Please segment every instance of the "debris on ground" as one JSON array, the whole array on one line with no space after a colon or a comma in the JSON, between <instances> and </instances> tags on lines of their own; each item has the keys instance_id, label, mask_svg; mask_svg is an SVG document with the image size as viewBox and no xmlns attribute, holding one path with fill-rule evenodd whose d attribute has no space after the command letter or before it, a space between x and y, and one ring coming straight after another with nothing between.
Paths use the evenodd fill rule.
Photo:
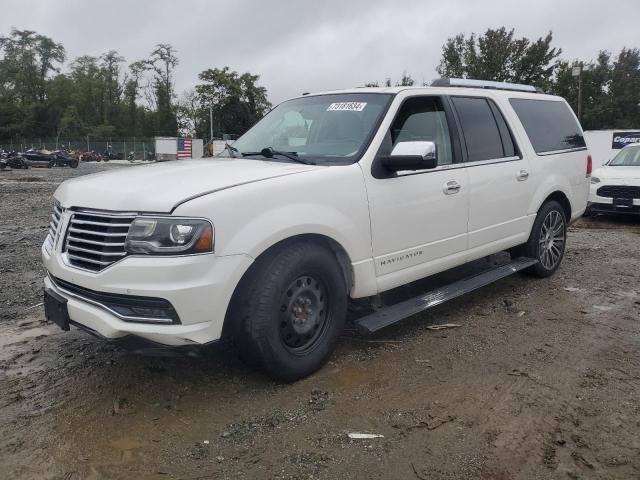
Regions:
<instances>
[{"instance_id":1,"label":"debris on ground","mask_svg":"<svg viewBox=\"0 0 640 480\"><path fill-rule=\"evenodd\" d=\"M367 439L384 438L384 435L379 434L359 433L349 433L348 436L351 439Z\"/></svg>"},{"instance_id":2,"label":"debris on ground","mask_svg":"<svg viewBox=\"0 0 640 480\"><path fill-rule=\"evenodd\" d=\"M460 324L450 323L445 323L447 324L431 325L426 327L427 329L432 330L439 330L462 327L461 326Z\"/></svg>"}]
</instances>

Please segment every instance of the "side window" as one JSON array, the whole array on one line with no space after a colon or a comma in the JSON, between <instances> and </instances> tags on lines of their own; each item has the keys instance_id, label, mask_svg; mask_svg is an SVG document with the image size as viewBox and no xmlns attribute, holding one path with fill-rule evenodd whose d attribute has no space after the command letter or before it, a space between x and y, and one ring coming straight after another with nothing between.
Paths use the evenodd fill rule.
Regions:
<instances>
[{"instance_id":1,"label":"side window","mask_svg":"<svg viewBox=\"0 0 640 480\"><path fill-rule=\"evenodd\" d=\"M573 149L582 149L586 146L581 127L565 102L561 101L511 98L510 102L521 122L537 154Z\"/></svg>"},{"instance_id":2,"label":"side window","mask_svg":"<svg viewBox=\"0 0 640 480\"><path fill-rule=\"evenodd\" d=\"M406 100L402 106L391 128L391 136L394 147L398 142L411 141L433 141L437 147L439 165L451 164L453 160L451 139L445 112L440 97L414 97Z\"/></svg>"},{"instance_id":3,"label":"side window","mask_svg":"<svg viewBox=\"0 0 640 480\"><path fill-rule=\"evenodd\" d=\"M497 122L492 106L486 98L478 97L452 97L452 101L459 118L468 153L468 161L480 161L513 156L515 151L513 143L507 127L501 114ZM508 141L503 146L503 136L508 137ZM503 124L504 132L499 127L500 120Z\"/></svg>"}]
</instances>

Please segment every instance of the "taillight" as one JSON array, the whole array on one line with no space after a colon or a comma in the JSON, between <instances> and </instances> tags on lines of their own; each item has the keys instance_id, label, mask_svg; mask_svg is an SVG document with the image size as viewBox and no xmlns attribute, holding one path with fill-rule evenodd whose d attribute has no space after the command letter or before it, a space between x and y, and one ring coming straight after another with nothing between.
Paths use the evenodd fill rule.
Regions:
<instances>
[{"instance_id":1,"label":"taillight","mask_svg":"<svg viewBox=\"0 0 640 480\"><path fill-rule=\"evenodd\" d=\"M588 178L591 176L592 172L592 159L591 155L588 155L587 158L586 177Z\"/></svg>"}]
</instances>

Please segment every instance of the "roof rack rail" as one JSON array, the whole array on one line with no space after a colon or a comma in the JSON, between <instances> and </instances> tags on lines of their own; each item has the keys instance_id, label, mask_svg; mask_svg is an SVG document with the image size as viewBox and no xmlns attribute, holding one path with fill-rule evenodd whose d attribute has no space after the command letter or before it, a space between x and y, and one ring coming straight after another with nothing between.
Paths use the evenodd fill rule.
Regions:
<instances>
[{"instance_id":1,"label":"roof rack rail","mask_svg":"<svg viewBox=\"0 0 640 480\"><path fill-rule=\"evenodd\" d=\"M431 84L432 87L455 87L478 88L515 91L535 93L544 93L543 90L537 87L529 85L504 82L479 80L473 79L447 78L435 79Z\"/></svg>"}]
</instances>

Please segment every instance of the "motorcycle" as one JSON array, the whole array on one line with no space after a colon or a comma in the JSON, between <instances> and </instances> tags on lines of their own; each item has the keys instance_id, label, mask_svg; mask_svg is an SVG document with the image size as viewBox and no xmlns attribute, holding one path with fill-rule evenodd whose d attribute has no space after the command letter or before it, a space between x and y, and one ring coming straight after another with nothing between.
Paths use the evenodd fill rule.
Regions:
<instances>
[{"instance_id":1,"label":"motorcycle","mask_svg":"<svg viewBox=\"0 0 640 480\"><path fill-rule=\"evenodd\" d=\"M71 155L66 150L60 150L62 151L53 152L52 156L53 156L54 160L53 161L55 165L61 167L68 166L71 168L77 168L79 164L79 160L75 157Z\"/></svg>"},{"instance_id":2,"label":"motorcycle","mask_svg":"<svg viewBox=\"0 0 640 480\"><path fill-rule=\"evenodd\" d=\"M108 151L103 152L103 157L105 161L114 160L122 160L123 158L123 154L118 152Z\"/></svg>"},{"instance_id":3,"label":"motorcycle","mask_svg":"<svg viewBox=\"0 0 640 480\"><path fill-rule=\"evenodd\" d=\"M94 151L87 151L85 152L80 152L79 155L79 159L80 161L89 162L95 161L96 162L101 162L103 157Z\"/></svg>"}]
</instances>

